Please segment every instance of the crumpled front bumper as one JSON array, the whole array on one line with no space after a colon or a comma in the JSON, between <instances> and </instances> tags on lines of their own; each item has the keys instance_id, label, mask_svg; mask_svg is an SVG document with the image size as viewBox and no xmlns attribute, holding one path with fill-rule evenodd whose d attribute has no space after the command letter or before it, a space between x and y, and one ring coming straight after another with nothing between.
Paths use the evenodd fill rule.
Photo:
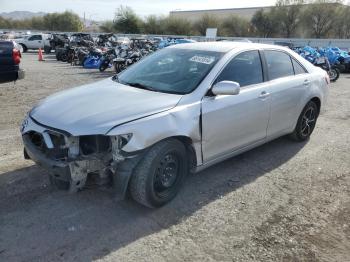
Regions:
<instances>
[{"instance_id":1,"label":"crumpled front bumper","mask_svg":"<svg viewBox=\"0 0 350 262\"><path fill-rule=\"evenodd\" d=\"M24 146L25 154L27 154L31 160L33 160L35 163L49 171L56 177L62 180L66 181L70 181L71 179L71 174L68 162L53 160L49 158L43 153L35 147L31 141L28 134L23 134L22 137L23 142Z\"/></svg>"},{"instance_id":2,"label":"crumpled front bumper","mask_svg":"<svg viewBox=\"0 0 350 262\"><path fill-rule=\"evenodd\" d=\"M87 155L80 154L79 141L79 137L75 137L65 132L41 125L29 116L27 116L22 123L21 130L24 147L24 155L32 160L40 166L49 171L51 176L57 179L64 181L69 182L69 192L75 192L84 188L89 174L97 174L98 184L101 185L108 183L113 176L114 198L119 199L124 199L129 181L133 169L141 158L141 151L134 154L122 155L117 148L118 141L115 136L112 140L112 152L106 152ZM58 149L48 136L54 133L63 136L65 143L64 148L68 147L68 153L65 157L57 159L52 157L51 153L46 150L54 145L54 149ZM44 150L33 141L33 132L42 136L41 142L46 144Z\"/></svg>"},{"instance_id":3,"label":"crumpled front bumper","mask_svg":"<svg viewBox=\"0 0 350 262\"><path fill-rule=\"evenodd\" d=\"M22 124L21 130L24 147L24 154L40 166L50 172L50 175L57 179L64 181L69 182L69 191L76 192L84 187L89 173L98 172L100 177L106 176L106 164L102 160L97 158L96 155L90 156L79 156L79 137L74 137L67 133L39 124L29 116L27 116ZM58 146L54 141L53 136L60 138L60 143ZM39 146L37 140L33 139L33 135L39 138Z\"/></svg>"}]
</instances>

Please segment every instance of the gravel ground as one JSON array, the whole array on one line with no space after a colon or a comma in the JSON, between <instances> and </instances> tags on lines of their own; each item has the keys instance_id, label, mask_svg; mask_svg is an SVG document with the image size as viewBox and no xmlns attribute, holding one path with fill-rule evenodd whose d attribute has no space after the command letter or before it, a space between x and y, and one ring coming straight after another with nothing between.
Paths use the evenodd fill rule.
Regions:
<instances>
[{"instance_id":1,"label":"gravel ground","mask_svg":"<svg viewBox=\"0 0 350 262\"><path fill-rule=\"evenodd\" d=\"M88 189L77 194L69 194L51 189L45 171L31 162L23 160L23 151L18 127L26 112L42 98L56 91L91 82L107 76L112 72L102 74L94 70L86 70L55 61L51 56L44 62L38 62L35 54L28 53L23 56L23 66L27 71L26 78L15 84L0 84L0 261L199 261L350 261L350 75L343 75L331 88L327 110L320 118L312 138L307 143L294 143L285 138L279 139L189 177L182 191L174 201L159 210L149 210L129 200L114 202L109 191L101 189Z\"/></svg>"}]
</instances>

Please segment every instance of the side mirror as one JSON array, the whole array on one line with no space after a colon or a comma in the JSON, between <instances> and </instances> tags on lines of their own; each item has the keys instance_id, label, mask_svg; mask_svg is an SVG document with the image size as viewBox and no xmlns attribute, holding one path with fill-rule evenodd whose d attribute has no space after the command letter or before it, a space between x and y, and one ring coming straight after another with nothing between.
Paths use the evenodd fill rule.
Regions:
<instances>
[{"instance_id":1,"label":"side mirror","mask_svg":"<svg viewBox=\"0 0 350 262\"><path fill-rule=\"evenodd\" d=\"M236 82L230 81L223 81L216 83L212 88L212 93L215 95L238 95L240 92L240 84Z\"/></svg>"}]
</instances>

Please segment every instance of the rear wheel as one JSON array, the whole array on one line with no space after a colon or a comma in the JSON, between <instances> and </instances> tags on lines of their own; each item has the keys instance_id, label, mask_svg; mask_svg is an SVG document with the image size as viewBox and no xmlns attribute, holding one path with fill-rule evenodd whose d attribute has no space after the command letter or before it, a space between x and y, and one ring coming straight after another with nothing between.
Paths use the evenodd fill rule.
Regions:
<instances>
[{"instance_id":1,"label":"rear wheel","mask_svg":"<svg viewBox=\"0 0 350 262\"><path fill-rule=\"evenodd\" d=\"M115 63L114 65L116 73L119 73L123 71L126 67L126 65L124 64L119 63Z\"/></svg>"},{"instance_id":2,"label":"rear wheel","mask_svg":"<svg viewBox=\"0 0 350 262\"><path fill-rule=\"evenodd\" d=\"M109 63L105 63L103 61L99 67L99 71L101 72L105 71L108 67L109 65Z\"/></svg>"},{"instance_id":3,"label":"rear wheel","mask_svg":"<svg viewBox=\"0 0 350 262\"><path fill-rule=\"evenodd\" d=\"M22 44L19 45L21 45L23 49L23 53L27 52L28 48L27 49L26 45Z\"/></svg>"},{"instance_id":4,"label":"rear wheel","mask_svg":"<svg viewBox=\"0 0 350 262\"><path fill-rule=\"evenodd\" d=\"M180 189L185 178L188 172L188 163L185 146L179 141L175 139L170 139L158 143L151 148L134 170L130 183L129 188L132 198L143 205L153 208L159 207L171 201L176 195Z\"/></svg>"},{"instance_id":5,"label":"rear wheel","mask_svg":"<svg viewBox=\"0 0 350 262\"><path fill-rule=\"evenodd\" d=\"M335 82L339 77L340 76L340 72L339 69L335 68L331 68L329 72L329 77L331 82Z\"/></svg>"},{"instance_id":6,"label":"rear wheel","mask_svg":"<svg viewBox=\"0 0 350 262\"><path fill-rule=\"evenodd\" d=\"M44 50L45 54L50 54L51 52L51 46L44 46Z\"/></svg>"},{"instance_id":7,"label":"rear wheel","mask_svg":"<svg viewBox=\"0 0 350 262\"><path fill-rule=\"evenodd\" d=\"M295 129L291 135L290 136L293 140L298 141L304 141L308 139L311 135L315 127L317 120L319 112L319 110L315 102L311 101L310 100L304 108L298 119L298 121Z\"/></svg>"}]
</instances>

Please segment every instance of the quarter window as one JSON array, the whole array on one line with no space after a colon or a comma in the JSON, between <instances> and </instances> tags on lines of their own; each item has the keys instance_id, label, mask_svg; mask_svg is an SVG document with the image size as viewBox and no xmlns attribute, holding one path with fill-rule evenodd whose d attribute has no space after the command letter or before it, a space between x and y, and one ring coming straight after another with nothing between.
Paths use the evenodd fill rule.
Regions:
<instances>
[{"instance_id":1,"label":"quarter window","mask_svg":"<svg viewBox=\"0 0 350 262\"><path fill-rule=\"evenodd\" d=\"M292 58L292 61L294 69L295 75L307 73L307 72L296 60Z\"/></svg>"},{"instance_id":2,"label":"quarter window","mask_svg":"<svg viewBox=\"0 0 350 262\"><path fill-rule=\"evenodd\" d=\"M258 51L248 51L240 54L233 58L223 70L215 82L227 81L231 81L238 82L241 87L256 84L263 82L263 77L262 66L260 56Z\"/></svg>"},{"instance_id":3,"label":"quarter window","mask_svg":"<svg viewBox=\"0 0 350 262\"><path fill-rule=\"evenodd\" d=\"M294 75L294 71L291 59L289 55L283 52L277 51L268 50L264 52L268 69L269 80L270 79L271 80L283 77L291 76Z\"/></svg>"}]
</instances>

